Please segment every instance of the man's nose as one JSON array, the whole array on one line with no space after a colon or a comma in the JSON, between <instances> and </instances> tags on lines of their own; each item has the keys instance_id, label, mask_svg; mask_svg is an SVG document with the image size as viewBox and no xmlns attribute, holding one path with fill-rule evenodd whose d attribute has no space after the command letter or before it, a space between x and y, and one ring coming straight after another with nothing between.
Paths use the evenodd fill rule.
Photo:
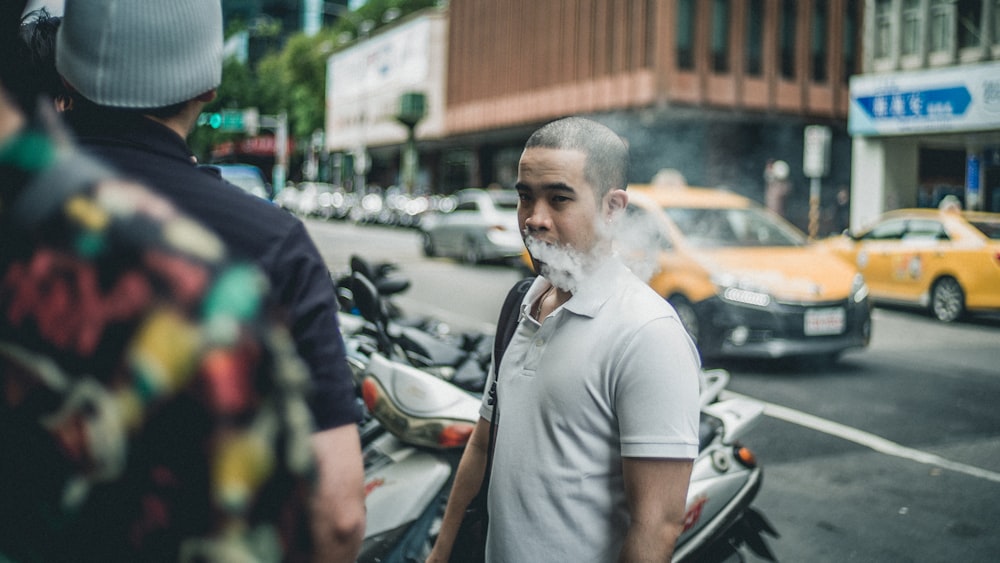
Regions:
<instances>
[{"instance_id":1,"label":"man's nose","mask_svg":"<svg viewBox=\"0 0 1000 563\"><path fill-rule=\"evenodd\" d=\"M543 204L534 204L527 212L525 220L525 227L530 230L548 230L551 218L547 206Z\"/></svg>"}]
</instances>

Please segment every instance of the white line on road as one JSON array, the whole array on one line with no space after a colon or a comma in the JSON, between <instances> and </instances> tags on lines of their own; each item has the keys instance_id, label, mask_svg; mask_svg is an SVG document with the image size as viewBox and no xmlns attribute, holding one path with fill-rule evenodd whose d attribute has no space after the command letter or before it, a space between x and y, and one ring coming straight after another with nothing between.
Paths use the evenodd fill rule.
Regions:
<instances>
[{"instance_id":1,"label":"white line on road","mask_svg":"<svg viewBox=\"0 0 1000 563\"><path fill-rule=\"evenodd\" d=\"M940 456L909 448L867 432L786 407L736 393L725 391L722 397L742 397L761 402L765 405L765 414L769 416L847 440L869 448L881 453L933 466L1000 483L1000 473L949 460Z\"/></svg>"}]
</instances>

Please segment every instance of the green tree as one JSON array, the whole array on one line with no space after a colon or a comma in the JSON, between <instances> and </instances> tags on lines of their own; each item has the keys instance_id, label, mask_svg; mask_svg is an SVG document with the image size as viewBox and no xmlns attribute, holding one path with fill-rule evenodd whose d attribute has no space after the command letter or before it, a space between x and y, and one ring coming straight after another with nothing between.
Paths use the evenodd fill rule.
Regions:
<instances>
[{"instance_id":1,"label":"green tree","mask_svg":"<svg viewBox=\"0 0 1000 563\"><path fill-rule=\"evenodd\" d=\"M257 66L257 79L262 110L277 113L283 110L288 113L291 134L297 137L308 137L314 130L324 128L326 66L328 57L334 52L335 45L329 30L324 30L311 37L298 33L290 37L282 50L264 57Z\"/></svg>"}]
</instances>

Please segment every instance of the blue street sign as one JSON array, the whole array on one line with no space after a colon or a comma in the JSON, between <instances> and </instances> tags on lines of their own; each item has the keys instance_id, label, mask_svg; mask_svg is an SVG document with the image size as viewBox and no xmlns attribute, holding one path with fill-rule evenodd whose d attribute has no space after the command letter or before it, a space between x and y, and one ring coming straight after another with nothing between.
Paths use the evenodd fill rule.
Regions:
<instances>
[{"instance_id":1,"label":"blue street sign","mask_svg":"<svg viewBox=\"0 0 1000 563\"><path fill-rule=\"evenodd\" d=\"M903 91L859 97L855 100L869 116L876 119L885 118L889 119L926 117L943 118L961 116L966 112L972 99L969 90L964 86L925 90Z\"/></svg>"},{"instance_id":2,"label":"blue street sign","mask_svg":"<svg viewBox=\"0 0 1000 563\"><path fill-rule=\"evenodd\" d=\"M969 155L967 158L966 185L966 189L967 193L973 195L978 194L980 186L980 158L976 155Z\"/></svg>"},{"instance_id":3,"label":"blue street sign","mask_svg":"<svg viewBox=\"0 0 1000 563\"><path fill-rule=\"evenodd\" d=\"M851 135L871 136L974 131L992 131L1000 128L1000 60L992 62L922 70L855 75L850 78L850 98L848 120L848 130Z\"/></svg>"}]
</instances>

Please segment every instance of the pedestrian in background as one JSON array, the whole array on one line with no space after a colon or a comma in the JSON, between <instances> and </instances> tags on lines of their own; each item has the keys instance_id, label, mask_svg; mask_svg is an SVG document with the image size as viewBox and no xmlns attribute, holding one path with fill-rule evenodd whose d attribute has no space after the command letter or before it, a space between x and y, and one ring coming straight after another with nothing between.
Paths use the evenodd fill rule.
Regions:
<instances>
[{"instance_id":1,"label":"pedestrian in background","mask_svg":"<svg viewBox=\"0 0 1000 563\"><path fill-rule=\"evenodd\" d=\"M74 109L65 115L83 148L129 177L140 181L214 231L237 257L254 260L268 275L272 297L285 311L297 351L308 365L313 387L310 406L317 430L312 439L319 464L319 480L312 507L318 561L353 561L361 545L365 521L362 462L357 424L360 415L338 323L336 294L329 272L301 221L272 205L245 193L220 178L217 169L199 166L185 141L204 105L214 99L221 78L223 34L220 0L173 0L167 3L138 0L66 0L55 53L57 70L74 92Z\"/></svg>"},{"instance_id":2,"label":"pedestrian in background","mask_svg":"<svg viewBox=\"0 0 1000 563\"><path fill-rule=\"evenodd\" d=\"M833 220L834 226L834 233L839 234L850 228L850 189L846 186L840 186L836 195Z\"/></svg>"},{"instance_id":3,"label":"pedestrian in background","mask_svg":"<svg viewBox=\"0 0 1000 563\"><path fill-rule=\"evenodd\" d=\"M519 224L539 275L520 302L518 326L501 361L496 389L497 423L488 498L489 522L486 553L487 561L669 561L681 530L692 463L698 452L699 362L697 350L671 307L623 265L612 249L611 225L628 204L626 189L628 148L610 129L586 119L568 118L545 125L530 137L518 163ZM482 485L493 407L489 392L481 405L480 419L458 469L438 540L428 561L447 561L466 507Z\"/></svg>"},{"instance_id":4,"label":"pedestrian in background","mask_svg":"<svg viewBox=\"0 0 1000 563\"><path fill-rule=\"evenodd\" d=\"M767 208L784 218L784 203L790 191L789 174L789 168L787 163L781 160L768 159L764 172L765 188L765 204Z\"/></svg>"}]
</instances>

